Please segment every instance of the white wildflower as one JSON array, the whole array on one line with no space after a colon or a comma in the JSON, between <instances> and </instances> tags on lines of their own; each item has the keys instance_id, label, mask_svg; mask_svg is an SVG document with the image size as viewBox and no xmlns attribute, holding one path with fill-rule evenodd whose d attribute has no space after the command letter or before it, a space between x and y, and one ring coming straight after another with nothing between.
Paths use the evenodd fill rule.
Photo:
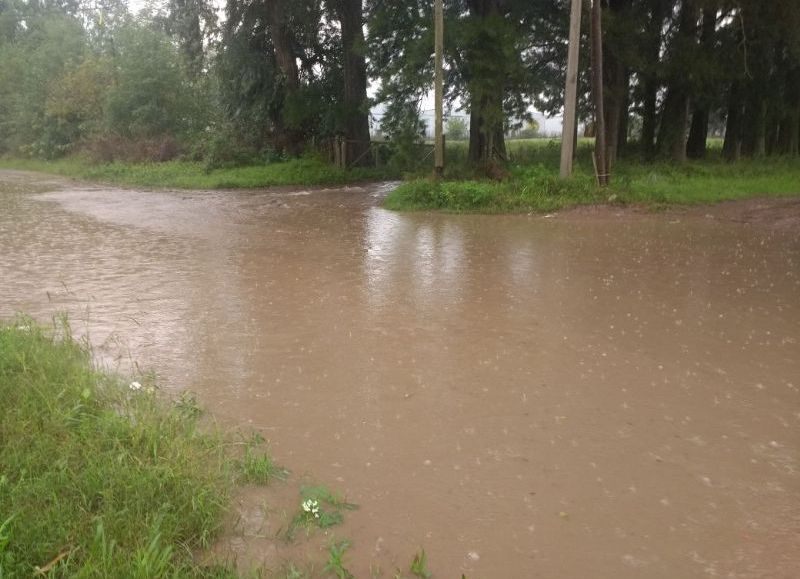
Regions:
<instances>
[{"instance_id":1,"label":"white wildflower","mask_svg":"<svg viewBox=\"0 0 800 579\"><path fill-rule=\"evenodd\" d=\"M309 499L302 502L302 508L304 512L314 516L314 518L319 518L319 504L317 500L313 499Z\"/></svg>"},{"instance_id":2,"label":"white wildflower","mask_svg":"<svg viewBox=\"0 0 800 579\"><path fill-rule=\"evenodd\" d=\"M129 385L129 389L136 391L140 390L142 388L142 384L137 381L132 381Z\"/></svg>"}]
</instances>

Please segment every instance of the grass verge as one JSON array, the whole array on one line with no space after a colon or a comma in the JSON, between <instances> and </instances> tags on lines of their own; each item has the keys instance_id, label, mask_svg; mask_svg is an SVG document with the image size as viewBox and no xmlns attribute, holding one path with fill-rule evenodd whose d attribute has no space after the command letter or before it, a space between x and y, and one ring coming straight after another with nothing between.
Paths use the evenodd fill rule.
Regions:
<instances>
[{"instance_id":1,"label":"grass verge","mask_svg":"<svg viewBox=\"0 0 800 579\"><path fill-rule=\"evenodd\" d=\"M331 185L397 179L401 175L388 168L357 168L345 170L315 158L301 158L267 164L207 170L200 162L174 161L159 163L130 163L118 162L102 164L94 164L80 157L69 157L53 161L45 161L29 159L0 159L0 168L35 171L121 186L190 189L259 188L263 187L293 185Z\"/></svg>"},{"instance_id":2,"label":"grass verge","mask_svg":"<svg viewBox=\"0 0 800 579\"><path fill-rule=\"evenodd\" d=\"M171 406L157 400L151 389L136 382L129 385L93 368L88 349L71 338L66 324L56 332L47 332L29 323L0 326L0 479L0 577L28 577L45 574L49 577L234 577L232 571L219 567L201 567L195 563L194 554L208 545L219 528L236 476L235 462L228 458L222 439L197 428L197 408L186 400Z\"/></svg>"},{"instance_id":3,"label":"grass verge","mask_svg":"<svg viewBox=\"0 0 800 579\"><path fill-rule=\"evenodd\" d=\"M639 164L628 161L618 165L610 188L603 190L596 187L592 173L584 166L579 166L571 180L561 180L552 165L520 166L512 167L508 178L502 181L452 179L436 182L429 179L417 179L403 183L385 199L385 208L404 211L433 210L455 212L505 213L522 212L548 212L573 206L600 203L633 203L653 206L703 204L760 196L800 196L800 159L769 159L728 164L720 161L690 162L679 166L666 164Z\"/></svg>"}]
</instances>

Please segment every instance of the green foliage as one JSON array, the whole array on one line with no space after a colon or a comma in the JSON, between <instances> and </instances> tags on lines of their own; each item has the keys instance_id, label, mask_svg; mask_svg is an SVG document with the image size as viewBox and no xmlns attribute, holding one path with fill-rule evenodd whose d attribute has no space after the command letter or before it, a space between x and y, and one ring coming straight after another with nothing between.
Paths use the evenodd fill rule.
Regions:
<instances>
[{"instance_id":1,"label":"green foliage","mask_svg":"<svg viewBox=\"0 0 800 579\"><path fill-rule=\"evenodd\" d=\"M288 471L275 463L271 456L260 448L264 444L264 439L257 435L253 435L250 440L245 442L244 456L240 464L240 482L264 485L268 484L274 480L285 480L288 475Z\"/></svg>"},{"instance_id":2,"label":"green foliage","mask_svg":"<svg viewBox=\"0 0 800 579\"><path fill-rule=\"evenodd\" d=\"M538 121L535 119L530 119L525 123L524 127L512 133L513 138L526 139L534 139L539 137L540 126Z\"/></svg>"},{"instance_id":3,"label":"green foliage","mask_svg":"<svg viewBox=\"0 0 800 579\"><path fill-rule=\"evenodd\" d=\"M339 579L353 579L354 575L344 566L344 556L347 550L352 546L349 540L344 540L340 542L332 542L329 546L329 556L328 561L325 567L325 571Z\"/></svg>"},{"instance_id":4,"label":"green foliage","mask_svg":"<svg viewBox=\"0 0 800 579\"><path fill-rule=\"evenodd\" d=\"M136 23L131 23L120 30L116 38L116 54L114 61L116 72L116 81L108 93L107 116L107 129L126 138L143 139L167 135L179 135L204 128L199 114L197 94L193 93L182 71L178 52L166 35Z\"/></svg>"},{"instance_id":5,"label":"green foliage","mask_svg":"<svg viewBox=\"0 0 800 579\"><path fill-rule=\"evenodd\" d=\"M465 120L460 117L452 117L448 119L445 128L446 138L452 141L460 141L465 140L468 136L468 126Z\"/></svg>"},{"instance_id":6,"label":"green foliage","mask_svg":"<svg viewBox=\"0 0 800 579\"><path fill-rule=\"evenodd\" d=\"M193 562L192 551L209 545L219 525L233 483L231 463L225 456L221 439L199 431L194 416L160 403L146 386L128 385L93 369L86 346L71 339L68 326L58 326L58 333L46 332L25 319L14 324L0 326L0 494L0 576L31 576L38 567L50 577L175 577L222 576L223 570L201 569Z\"/></svg>"},{"instance_id":7,"label":"green foliage","mask_svg":"<svg viewBox=\"0 0 800 579\"><path fill-rule=\"evenodd\" d=\"M50 91L66 69L79 63L86 49L86 39L80 23L75 17L46 13L28 20L24 33L20 32L14 43L4 47L0 61L0 151L12 151L19 154L51 158L64 152L71 143L72 132L57 119L47 115L47 102Z\"/></svg>"},{"instance_id":8,"label":"green foliage","mask_svg":"<svg viewBox=\"0 0 800 579\"><path fill-rule=\"evenodd\" d=\"M203 78L188 82L180 55L168 37L152 25L130 18L124 4L111 2L98 7L96 12L86 12L84 22L66 10L51 9L2 12L4 26L9 29L0 59L0 151L25 156L53 159L84 145L117 136L132 141L159 138L186 139L206 128L210 121L209 82Z\"/></svg>"},{"instance_id":9,"label":"green foliage","mask_svg":"<svg viewBox=\"0 0 800 579\"><path fill-rule=\"evenodd\" d=\"M61 128L66 145L74 144L89 135L101 132L104 127L105 106L108 94L115 82L113 62L107 58L88 56L81 62L64 70L60 78L52 85L47 96L45 111L48 121Z\"/></svg>"},{"instance_id":10,"label":"green foliage","mask_svg":"<svg viewBox=\"0 0 800 579\"><path fill-rule=\"evenodd\" d=\"M423 548L419 553L415 554L414 558L411 564L410 569L411 574L420 579L430 579L432 576L427 567L427 558L425 550Z\"/></svg>"}]
</instances>

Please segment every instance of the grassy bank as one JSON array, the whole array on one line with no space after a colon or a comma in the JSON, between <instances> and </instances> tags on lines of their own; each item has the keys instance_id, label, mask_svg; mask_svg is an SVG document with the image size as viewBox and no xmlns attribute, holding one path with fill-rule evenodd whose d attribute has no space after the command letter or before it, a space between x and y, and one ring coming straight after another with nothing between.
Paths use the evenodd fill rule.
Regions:
<instances>
[{"instance_id":1,"label":"grassy bank","mask_svg":"<svg viewBox=\"0 0 800 579\"><path fill-rule=\"evenodd\" d=\"M211 577L234 576L223 568L202 568L194 562L193 553L207 546L218 529L236 476L235 463L226 456L221 438L197 430L197 407L187 400L172 406L159 403L149 386L123 383L93 369L87 349L69 338L65 325L59 338L26 323L20 326L0 325L0 549L0 577L27 577L47 573L47 577Z\"/></svg>"},{"instance_id":2,"label":"grassy bank","mask_svg":"<svg viewBox=\"0 0 800 579\"><path fill-rule=\"evenodd\" d=\"M618 164L610 188L603 190L596 187L593 175L585 162L578 165L573 179L565 180L558 179L557 165L513 166L507 179L499 181L461 179L457 168L451 173L452 177L440 182L420 178L404 183L386 199L385 207L397 210L438 210L460 212L546 212L583 204L604 203L635 203L655 206L677 204L703 204L759 196L800 196L800 159L770 159L729 164L718 160L691 162L679 166L666 164L644 164L627 161Z\"/></svg>"},{"instance_id":3,"label":"grassy bank","mask_svg":"<svg viewBox=\"0 0 800 579\"><path fill-rule=\"evenodd\" d=\"M94 164L80 157L70 157L53 161L45 161L26 159L0 159L0 168L35 171L121 186L190 189L255 188L290 185L333 185L394 179L399 178L400 174L387 168L361 168L344 170L320 160L311 158L296 159L268 164L208 170L202 162L174 161L159 163L130 163L118 162L102 164Z\"/></svg>"},{"instance_id":4,"label":"grassy bank","mask_svg":"<svg viewBox=\"0 0 800 579\"><path fill-rule=\"evenodd\" d=\"M595 186L591 157L592 139L580 139L574 178L564 181L558 178L560 141L555 139L508 140L509 174L502 182L478 178L467 160L467 142L449 142L447 150L447 177L441 182L430 181L430 159L420 159L415 169L405 173L388 167L343 170L318 159L307 158L257 165L207 170L202 163L179 161L160 163L126 163L94 164L79 156L52 161L10 159L0 160L0 167L38 171L122 186L201 189L252 188L299 185L330 185L407 178L405 182L386 199L385 207L396 210L434 210L460 212L547 212L578 205L610 202L655 205L712 203L720 201L759 196L787 196L800 194L800 159L770 158L729 164L720 159L720 140L709 140L709 160L680 165L643 163L635 160L623 160L615 167L611 187L602 191Z\"/></svg>"}]
</instances>

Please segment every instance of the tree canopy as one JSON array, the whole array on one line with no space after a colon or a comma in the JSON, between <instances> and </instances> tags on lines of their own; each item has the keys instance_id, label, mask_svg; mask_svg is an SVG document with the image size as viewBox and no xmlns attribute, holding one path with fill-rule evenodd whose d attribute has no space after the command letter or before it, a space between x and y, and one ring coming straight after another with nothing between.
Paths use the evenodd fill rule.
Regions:
<instances>
[{"instance_id":1,"label":"tree canopy","mask_svg":"<svg viewBox=\"0 0 800 579\"><path fill-rule=\"evenodd\" d=\"M181 144L185 152L222 157L238 150L273 151L279 155L296 155L337 136L346 144L348 159L362 159L369 136L372 111L380 107L380 132L394 139L422 139L421 110L432 87L433 43L432 1L411 0L400 3L383 0L228 0L220 19L209 0L169 0L133 15L122 0L0 0L0 153L53 157L89 146L98 139L136 141L169 138ZM632 154L676 160L705 157L708 134L724 134L724 156L731 160L775 154L798 155L800 137L800 2L788 0L600 0L603 8L605 124L610 159ZM479 166L505 162L505 139L530 123L533 109L555 116L562 110L569 0L445 0L445 97L448 107L468 119L467 130L470 161ZM593 110L589 96L588 17L583 18L578 113L591 135Z\"/></svg>"}]
</instances>

